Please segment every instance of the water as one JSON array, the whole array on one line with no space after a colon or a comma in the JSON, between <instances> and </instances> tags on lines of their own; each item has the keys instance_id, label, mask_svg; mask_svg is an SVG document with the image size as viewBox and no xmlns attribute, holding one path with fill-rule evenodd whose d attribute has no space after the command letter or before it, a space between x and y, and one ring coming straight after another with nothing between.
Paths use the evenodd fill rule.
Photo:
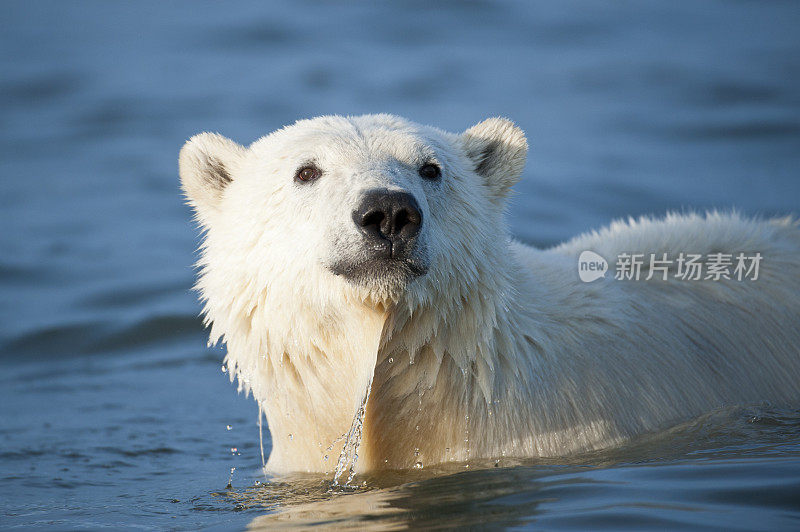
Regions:
<instances>
[{"instance_id":1,"label":"water","mask_svg":"<svg viewBox=\"0 0 800 532\"><path fill-rule=\"evenodd\" d=\"M370 379L362 398L353 420L351 426L346 435L344 443L336 466L333 475L332 487L349 487L354 479L358 457L359 448L361 443L363 431L363 425L366 414L367 403L370 395L371 387L372 383ZM349 474L343 484L340 484L340 480L345 472Z\"/></svg>"},{"instance_id":2,"label":"water","mask_svg":"<svg viewBox=\"0 0 800 532\"><path fill-rule=\"evenodd\" d=\"M513 234L536 245L550 245L621 216L717 207L764 215L800 212L800 6L792 2L665 3L661 2L447 2L367 3L287 2L272 4L49 2L7 2L0 5L0 303L0 529L239 529L280 524L386 528L482 525L494 528L641 528L798 529L800 520L800 412L757 406L723 412L612 451L551 462L510 462L435 467L352 479L359 489L331 490L331 479L304 477L269 483L261 474L257 404L237 395L220 368L223 351L206 348L192 284L197 236L178 191L176 157L186 137L212 129L244 143L298 118L327 113L391 112L457 131L494 114L512 117L527 133L532 147L529 165L509 211Z\"/></svg>"}]
</instances>

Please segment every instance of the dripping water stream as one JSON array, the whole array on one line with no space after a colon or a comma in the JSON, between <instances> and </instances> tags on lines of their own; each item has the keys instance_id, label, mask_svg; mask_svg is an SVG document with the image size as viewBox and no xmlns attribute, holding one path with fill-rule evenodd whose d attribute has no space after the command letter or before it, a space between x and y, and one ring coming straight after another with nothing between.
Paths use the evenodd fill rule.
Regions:
<instances>
[{"instance_id":1,"label":"dripping water stream","mask_svg":"<svg viewBox=\"0 0 800 532\"><path fill-rule=\"evenodd\" d=\"M258 418L259 440L260 453L262 469L262 473L266 471L266 465L264 452L263 437L263 425L264 411L262 402L258 400Z\"/></svg>"},{"instance_id":2,"label":"dripping water stream","mask_svg":"<svg viewBox=\"0 0 800 532\"><path fill-rule=\"evenodd\" d=\"M367 385L365 393L348 432L334 472L333 486L340 486L339 481L345 471L348 471L347 479L342 486L347 487L355 476L355 470L358 458L358 451L361 443L363 431L363 425L366 412L366 406L370 395L372 382L372 376Z\"/></svg>"}]
</instances>

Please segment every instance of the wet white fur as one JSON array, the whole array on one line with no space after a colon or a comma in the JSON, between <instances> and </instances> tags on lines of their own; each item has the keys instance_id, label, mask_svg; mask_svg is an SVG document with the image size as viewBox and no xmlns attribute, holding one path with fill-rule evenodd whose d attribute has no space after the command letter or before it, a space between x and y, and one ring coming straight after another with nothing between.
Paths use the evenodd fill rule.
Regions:
<instances>
[{"instance_id":1,"label":"wet white fur","mask_svg":"<svg viewBox=\"0 0 800 532\"><path fill-rule=\"evenodd\" d=\"M274 472L331 471L366 386L374 375L358 469L409 467L471 458L554 456L614 445L635 435L662 428L722 406L767 401L796 404L800 397L800 233L791 220L754 221L734 214L678 215L618 223L550 250L538 250L511 240L504 218L504 198L521 173L528 148L522 131L504 119L489 119L458 136L387 115L324 117L300 122L266 136L246 148L214 134L197 135L182 149L180 161L182 182L205 233L198 285L213 343L226 342L231 375L263 405L274 444L267 467ZM406 286L382 284L355 285L327 269L336 260L357 260L365 251L350 215L364 191L377 187L409 191L417 200L425 216L417 252L430 270ZM577 256L590 249L612 261L619 253L760 252L763 258L758 281L614 281L611 276L587 285L577 278ZM325 173L315 183L297 183L293 177L299 166L313 160ZM431 160L443 167L442 182L425 182L416 169ZM232 180L219 182L220 167Z\"/></svg>"}]
</instances>

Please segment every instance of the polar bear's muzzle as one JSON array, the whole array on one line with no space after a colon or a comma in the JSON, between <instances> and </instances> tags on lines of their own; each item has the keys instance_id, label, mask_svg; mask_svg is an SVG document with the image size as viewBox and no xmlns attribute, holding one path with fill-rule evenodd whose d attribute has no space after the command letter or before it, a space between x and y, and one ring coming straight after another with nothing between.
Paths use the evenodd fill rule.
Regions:
<instances>
[{"instance_id":1,"label":"polar bear's muzzle","mask_svg":"<svg viewBox=\"0 0 800 532\"><path fill-rule=\"evenodd\" d=\"M427 269L421 257L418 242L423 222L423 214L418 203L412 194L402 191L391 191L387 189L373 189L364 193L358 206L352 213L352 219L360 236L360 249L357 257L352 257L347 261L340 261L331 270L336 274L357 282L370 282L381 281L392 284L403 283L425 273Z\"/></svg>"}]
</instances>

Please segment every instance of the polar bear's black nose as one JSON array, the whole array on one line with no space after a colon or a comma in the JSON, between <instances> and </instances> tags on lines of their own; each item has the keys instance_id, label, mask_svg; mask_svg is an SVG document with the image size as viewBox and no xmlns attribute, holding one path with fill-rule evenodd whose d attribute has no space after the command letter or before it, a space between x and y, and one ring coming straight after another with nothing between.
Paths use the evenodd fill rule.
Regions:
<instances>
[{"instance_id":1,"label":"polar bear's black nose","mask_svg":"<svg viewBox=\"0 0 800 532\"><path fill-rule=\"evenodd\" d=\"M419 233L422 223L422 215L418 204L413 195L403 192L379 189L367 192L362 199L361 205L353 212L353 218L357 226L370 238L388 241L392 244L390 251L393 256L399 252L405 251L398 244L405 244Z\"/></svg>"}]
</instances>

